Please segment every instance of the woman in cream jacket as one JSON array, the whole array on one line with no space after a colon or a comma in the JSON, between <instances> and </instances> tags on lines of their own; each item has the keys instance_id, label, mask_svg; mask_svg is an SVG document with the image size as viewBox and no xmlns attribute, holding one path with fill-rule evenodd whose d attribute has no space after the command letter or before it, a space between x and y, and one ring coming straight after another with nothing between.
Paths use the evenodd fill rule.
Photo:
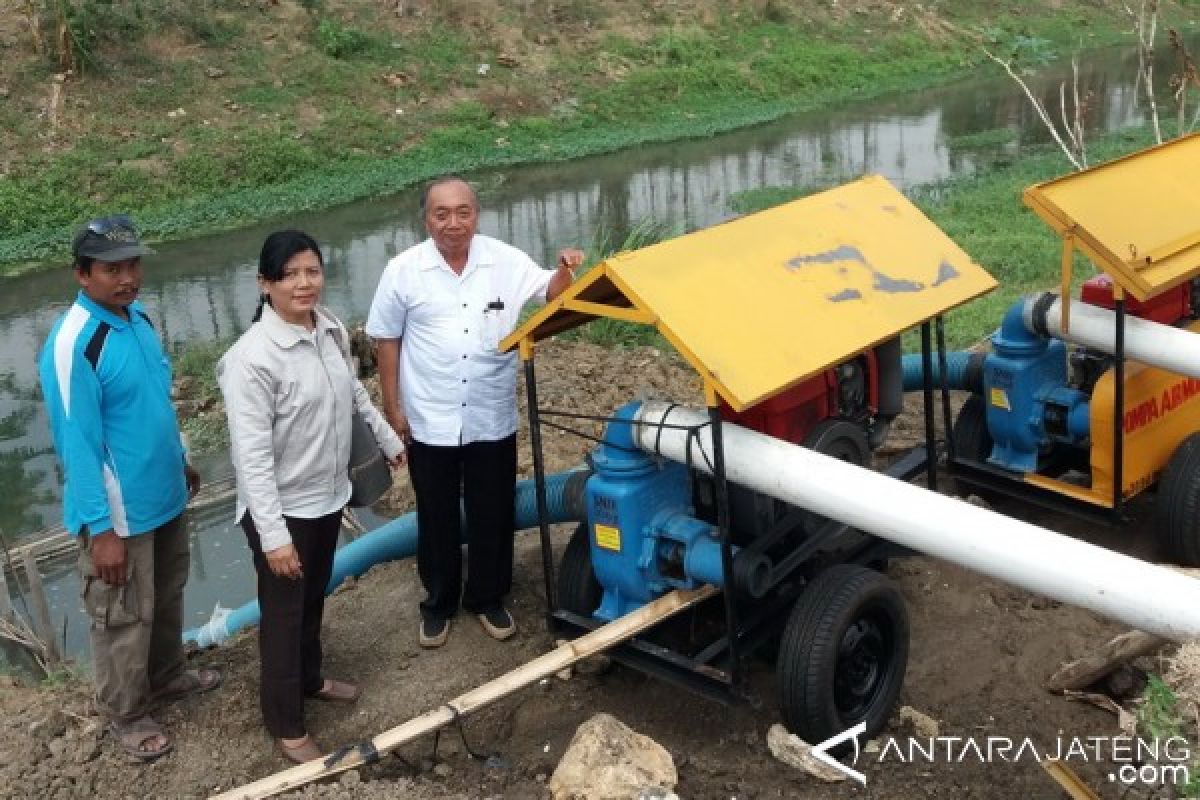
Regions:
<instances>
[{"instance_id":1,"label":"woman in cream jacket","mask_svg":"<svg viewBox=\"0 0 1200 800\"><path fill-rule=\"evenodd\" d=\"M237 517L247 536L258 577L258 594L262 615L259 634L261 665L260 698L265 727L278 741L285 756L298 763L320 757L323 753L304 727L303 698L352 703L360 695L356 685L322 676L320 633L325 588L330 577L342 513L351 493L347 470L350 456L352 413L357 410L370 426L391 466L403 464L404 446L372 403L347 363L347 332L338 320L318 305L324 281L323 262L317 242L298 230L273 232L264 243L259 262L258 283L263 296L253 324L224 355L216 368L227 411L237 492Z\"/></svg>"}]
</instances>

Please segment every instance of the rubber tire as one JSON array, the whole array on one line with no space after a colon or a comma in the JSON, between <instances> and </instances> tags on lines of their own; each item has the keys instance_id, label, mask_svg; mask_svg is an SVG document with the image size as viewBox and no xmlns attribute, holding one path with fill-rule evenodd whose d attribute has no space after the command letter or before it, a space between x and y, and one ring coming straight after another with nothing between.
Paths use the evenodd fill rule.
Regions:
<instances>
[{"instance_id":1,"label":"rubber tire","mask_svg":"<svg viewBox=\"0 0 1200 800\"><path fill-rule=\"evenodd\" d=\"M952 429L956 456L975 461L985 463L990 455L994 444L987 426L986 415L986 407L983 396L972 394L961 407Z\"/></svg>"},{"instance_id":2,"label":"rubber tire","mask_svg":"<svg viewBox=\"0 0 1200 800\"><path fill-rule=\"evenodd\" d=\"M801 592L784 629L776 671L783 718L788 729L810 743L819 743L861 722L866 722L866 736L860 744L876 735L886 725L899 698L906 669L909 647L909 621L901 593L886 576L857 565L840 563L823 571ZM855 633L862 635L864 620L880 635L877 649L883 665L868 686L865 699L855 698L856 706L839 708L839 700L846 700L849 663L841 662L841 649ZM849 741L833 750L842 753L854 746Z\"/></svg>"},{"instance_id":3,"label":"rubber tire","mask_svg":"<svg viewBox=\"0 0 1200 800\"><path fill-rule=\"evenodd\" d=\"M986 413L986 405L982 396L972 394L964 403L954 421L952 430L956 456L980 463L986 463L992 451L994 443L987 426ZM999 492L957 480L953 483L955 493L964 498L973 494L981 498L991 506L995 507L1005 502L1006 496Z\"/></svg>"},{"instance_id":4,"label":"rubber tire","mask_svg":"<svg viewBox=\"0 0 1200 800\"><path fill-rule=\"evenodd\" d=\"M1155 532L1164 555L1170 562L1187 567L1200 567L1200 433L1192 433L1178 445L1165 467L1158 487L1155 511Z\"/></svg>"},{"instance_id":5,"label":"rubber tire","mask_svg":"<svg viewBox=\"0 0 1200 800\"><path fill-rule=\"evenodd\" d=\"M579 524L571 536L561 559L557 580L558 605L562 609L590 618L601 604L602 588L596 578L592 568L589 529L588 523L584 522Z\"/></svg>"}]
</instances>

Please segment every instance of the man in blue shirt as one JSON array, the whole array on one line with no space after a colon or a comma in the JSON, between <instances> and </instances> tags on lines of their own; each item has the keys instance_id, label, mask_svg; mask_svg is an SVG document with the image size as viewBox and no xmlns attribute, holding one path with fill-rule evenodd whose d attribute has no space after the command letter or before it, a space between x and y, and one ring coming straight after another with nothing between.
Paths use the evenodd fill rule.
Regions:
<instances>
[{"instance_id":1,"label":"man in blue shirt","mask_svg":"<svg viewBox=\"0 0 1200 800\"><path fill-rule=\"evenodd\" d=\"M154 252L142 245L128 216L119 215L93 220L76 235L73 243L74 271L81 288L73 305L57 320L39 356L39 371L55 447L65 478L63 490L64 526L80 540L79 566L85 607L88 613L98 709L109 718L114 739L134 758L148 762L172 750L173 741L150 713L158 704L219 686L221 675L215 669L186 670L182 645L183 592L191 562L183 515L189 496L199 488L199 475L187 462L171 398L171 368L148 316L136 300L142 280L141 256Z\"/></svg>"}]
</instances>

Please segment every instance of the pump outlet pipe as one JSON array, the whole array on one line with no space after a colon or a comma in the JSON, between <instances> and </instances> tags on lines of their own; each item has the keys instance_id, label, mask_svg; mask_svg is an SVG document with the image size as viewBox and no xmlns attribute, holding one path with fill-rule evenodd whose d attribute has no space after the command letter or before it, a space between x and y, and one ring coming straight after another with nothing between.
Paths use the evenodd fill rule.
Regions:
<instances>
[{"instance_id":1,"label":"pump outlet pipe","mask_svg":"<svg viewBox=\"0 0 1200 800\"><path fill-rule=\"evenodd\" d=\"M1200 636L1200 580L1074 539L732 424L722 423L726 473L730 481L911 548L1045 596L1088 609L1141 630L1177 641ZM642 449L707 471L712 460L712 436L707 412L655 402L644 404L635 415L635 442Z\"/></svg>"},{"instance_id":2,"label":"pump outlet pipe","mask_svg":"<svg viewBox=\"0 0 1200 800\"><path fill-rule=\"evenodd\" d=\"M410 557L415 554L417 543L416 512L410 512L363 535L337 550L330 580L325 593L330 594L349 576L359 577L376 564ZM584 489L591 472L587 470L571 470L546 477L547 505L551 524L583 520L586 516ZM203 648L221 644L245 627L257 624L262 616L258 601L253 600L226 614L215 616L209 623L184 632L183 641ZM517 483L515 498L515 529L519 531L538 524L535 484L534 480L524 480ZM462 530L465 536L465 521Z\"/></svg>"},{"instance_id":3,"label":"pump outlet pipe","mask_svg":"<svg viewBox=\"0 0 1200 800\"><path fill-rule=\"evenodd\" d=\"M1041 293L1024 298L1023 322L1031 333L1052 337L1112 354L1115 348L1116 315L1114 311L1081 302L1071 303L1069 329L1064 332L1062 328L1061 298L1053 293ZM1125 319L1124 349L1127 358L1193 378L1200 378L1200 337L1194 332L1127 315Z\"/></svg>"}]
</instances>

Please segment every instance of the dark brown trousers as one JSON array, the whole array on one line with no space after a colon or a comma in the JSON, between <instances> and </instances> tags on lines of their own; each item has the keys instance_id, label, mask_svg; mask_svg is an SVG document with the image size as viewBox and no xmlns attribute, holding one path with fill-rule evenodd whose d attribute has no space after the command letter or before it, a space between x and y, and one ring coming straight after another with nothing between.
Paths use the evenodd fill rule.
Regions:
<instances>
[{"instance_id":1,"label":"dark brown trousers","mask_svg":"<svg viewBox=\"0 0 1200 800\"><path fill-rule=\"evenodd\" d=\"M297 580L276 576L269 568L250 514L243 515L241 523L251 549L258 578L258 596L261 612L259 631L260 661L260 701L265 727L276 738L298 739L306 735L302 701L322 688L320 632L326 587L330 579L342 512L336 512L316 519L284 518L302 566L303 577Z\"/></svg>"}]
</instances>

